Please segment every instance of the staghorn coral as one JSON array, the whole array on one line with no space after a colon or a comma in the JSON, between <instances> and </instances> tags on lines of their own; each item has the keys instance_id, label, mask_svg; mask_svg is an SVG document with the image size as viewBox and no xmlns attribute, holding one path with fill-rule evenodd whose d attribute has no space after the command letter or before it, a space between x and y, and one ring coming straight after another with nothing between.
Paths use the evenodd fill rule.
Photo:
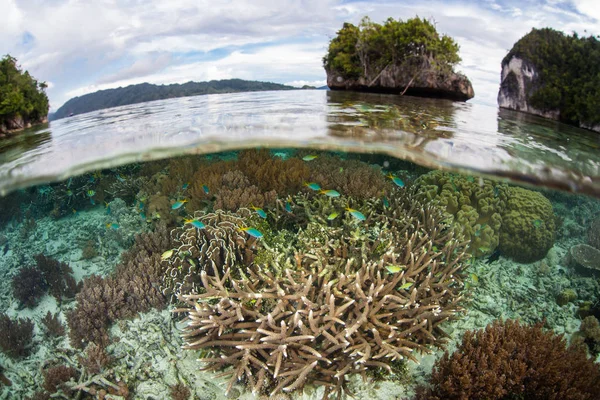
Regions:
<instances>
[{"instance_id":1,"label":"staghorn coral","mask_svg":"<svg viewBox=\"0 0 600 400\"><path fill-rule=\"evenodd\" d=\"M85 369L89 374L98 374L105 370L112 361L111 357L107 354L104 348L99 346L94 343L89 343L85 349L85 356L79 356L79 362Z\"/></svg>"},{"instance_id":2,"label":"staghorn coral","mask_svg":"<svg viewBox=\"0 0 600 400\"><path fill-rule=\"evenodd\" d=\"M70 341L74 347L84 348L90 341L100 346L108 345L109 340L107 329L115 320L134 317L137 313L147 311L152 308L164 307L166 300L158 288L166 269L161 262L161 255L164 250L173 246L165 225L160 223L153 232L138 235L132 248L123 255L121 263L116 267L113 275L103 278L93 275L84 280L83 287L77 297L77 306L67 314Z\"/></svg>"},{"instance_id":3,"label":"staghorn coral","mask_svg":"<svg viewBox=\"0 0 600 400\"><path fill-rule=\"evenodd\" d=\"M56 298L59 303L61 302L63 298L73 298L81 287L77 283L72 274L73 270L66 263L60 262L52 258L44 256L43 254L34 255L38 269L42 272L45 281L48 287L49 294Z\"/></svg>"},{"instance_id":4,"label":"staghorn coral","mask_svg":"<svg viewBox=\"0 0 600 400\"><path fill-rule=\"evenodd\" d=\"M203 293L179 296L188 305L174 311L188 313L188 324L184 332L187 349L208 349L204 360L212 371L232 367L223 374L232 375L227 392L237 380L243 380L254 392L269 391L273 395L302 389L306 381L326 386L325 398L331 391L340 395L345 386L345 375L355 373L365 376L368 369L379 368L390 371L389 360L414 359L413 351L427 351L429 345L439 346L444 343L440 323L459 311L460 291L463 287L461 269L466 258L465 243L441 222L443 215L440 209L421 204L410 191L394 196L389 208L381 212L371 211L364 228L347 216L339 227L325 227L306 247L289 249L287 254L274 255L269 264L251 264L243 277L236 278L231 267L200 271ZM401 271L390 275L386 268L391 265L399 266Z\"/></svg>"},{"instance_id":5,"label":"staghorn coral","mask_svg":"<svg viewBox=\"0 0 600 400\"><path fill-rule=\"evenodd\" d=\"M219 209L233 211L243 207L250 207L251 205L259 207L274 204L278 194L273 190L266 192L261 192L257 186L251 184L245 175L240 170L226 172L222 177L222 183L221 188L215 196L215 202L213 207L215 210Z\"/></svg>"},{"instance_id":6,"label":"staghorn coral","mask_svg":"<svg viewBox=\"0 0 600 400\"><path fill-rule=\"evenodd\" d=\"M30 319L26 318L25 319L19 318L12 320L5 313L0 313L0 332L3 332L0 336L0 350L12 359L17 359L26 357L30 354L33 336L33 332L34 324Z\"/></svg>"},{"instance_id":7,"label":"staghorn coral","mask_svg":"<svg viewBox=\"0 0 600 400\"><path fill-rule=\"evenodd\" d=\"M221 273L228 267L246 267L252 263L256 251L255 249L256 239L252 238L237 228L244 226L244 218L249 218L251 214L250 210L243 208L236 213L226 212L221 210L204 215L196 214L197 219L206 225L204 229L196 229L190 225L174 229L171 233L176 249L170 259L165 261L167 265L162 284L162 291L165 296L193 293L197 293L200 283L200 271L207 270L212 274L216 268Z\"/></svg>"},{"instance_id":8,"label":"staghorn coral","mask_svg":"<svg viewBox=\"0 0 600 400\"><path fill-rule=\"evenodd\" d=\"M518 187L509 187L508 192L509 199L502 214L502 226L500 232L500 244L499 248L502 254L519 262L532 263L545 257L548 251L554 245L555 234L554 215L552 205L541 193Z\"/></svg>"},{"instance_id":9,"label":"staghorn coral","mask_svg":"<svg viewBox=\"0 0 600 400\"><path fill-rule=\"evenodd\" d=\"M296 194L302 187L303 183L307 181L310 175L310 170L304 161L297 158L292 158L285 160L278 158L272 158L268 149L262 149L258 150L253 149L241 151L238 156L237 166L249 179L251 183L259 187L262 192L276 191L281 196L288 194Z\"/></svg>"},{"instance_id":10,"label":"staghorn coral","mask_svg":"<svg viewBox=\"0 0 600 400\"><path fill-rule=\"evenodd\" d=\"M600 367L587 358L585 351L580 347L567 347L564 337L542 330L542 323L530 327L513 321L500 322L496 321L483 330L466 332L457 350L450 356L447 351L442 358L437 361L430 380L431 388L420 388L417 399L428 400L480 399L493 400L497 399L566 400L595 400L600 392Z\"/></svg>"},{"instance_id":11,"label":"staghorn coral","mask_svg":"<svg viewBox=\"0 0 600 400\"><path fill-rule=\"evenodd\" d=\"M48 286L41 271L34 267L24 267L13 277L12 282L13 296L18 300L21 307L28 307L28 308L37 306L47 290Z\"/></svg>"},{"instance_id":12,"label":"staghorn coral","mask_svg":"<svg viewBox=\"0 0 600 400\"><path fill-rule=\"evenodd\" d=\"M466 239L470 240L469 249L470 253L476 256L482 256L492 254L500 242L500 231L502 224L502 216L508 200L508 189L507 185L484 179L476 179L472 177L440 171L432 171L418 178L415 182L419 198L424 201L435 201L444 207L456 230L464 235Z\"/></svg>"}]
</instances>

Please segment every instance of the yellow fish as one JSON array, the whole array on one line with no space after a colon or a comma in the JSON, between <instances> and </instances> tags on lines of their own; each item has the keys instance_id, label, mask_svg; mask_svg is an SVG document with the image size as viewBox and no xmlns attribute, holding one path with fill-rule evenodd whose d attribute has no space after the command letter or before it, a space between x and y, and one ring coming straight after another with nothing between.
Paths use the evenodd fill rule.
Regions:
<instances>
[{"instance_id":1,"label":"yellow fish","mask_svg":"<svg viewBox=\"0 0 600 400\"><path fill-rule=\"evenodd\" d=\"M166 252L162 253L161 258L162 261L169 259L173 254L174 250L170 249L172 250L164 251Z\"/></svg>"},{"instance_id":2,"label":"yellow fish","mask_svg":"<svg viewBox=\"0 0 600 400\"><path fill-rule=\"evenodd\" d=\"M413 284L413 282L407 282L405 283L399 287L399 290L404 290L410 288Z\"/></svg>"},{"instance_id":3,"label":"yellow fish","mask_svg":"<svg viewBox=\"0 0 600 400\"><path fill-rule=\"evenodd\" d=\"M386 267L387 271L392 274L395 273L397 273L403 270L403 267L396 265L389 265L387 266Z\"/></svg>"},{"instance_id":4,"label":"yellow fish","mask_svg":"<svg viewBox=\"0 0 600 400\"><path fill-rule=\"evenodd\" d=\"M307 155L302 158L302 160L307 161L311 161L317 158L319 156L315 155Z\"/></svg>"}]
</instances>

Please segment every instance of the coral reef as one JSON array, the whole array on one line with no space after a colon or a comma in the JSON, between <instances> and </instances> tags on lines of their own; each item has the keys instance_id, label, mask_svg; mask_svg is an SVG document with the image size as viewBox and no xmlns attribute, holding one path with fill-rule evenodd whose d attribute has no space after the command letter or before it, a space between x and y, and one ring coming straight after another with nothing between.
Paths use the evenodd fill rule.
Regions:
<instances>
[{"instance_id":1,"label":"coral reef","mask_svg":"<svg viewBox=\"0 0 600 400\"><path fill-rule=\"evenodd\" d=\"M162 283L162 291L165 296L196 293L201 285L200 271L207 271L214 276L216 268L220 276L226 268L237 267L247 267L252 263L256 252L256 239L251 237L239 229L251 215L251 210L244 208L235 213L220 210L204 215L197 213L196 218L206 226L202 229L197 229L190 225L174 229L171 233L176 249L173 254L165 263L168 264Z\"/></svg>"},{"instance_id":2,"label":"coral reef","mask_svg":"<svg viewBox=\"0 0 600 400\"><path fill-rule=\"evenodd\" d=\"M557 296L556 301L558 305L563 306L577 299L577 294L575 290L571 289L565 289L561 291L560 291L558 295Z\"/></svg>"},{"instance_id":3,"label":"coral reef","mask_svg":"<svg viewBox=\"0 0 600 400\"><path fill-rule=\"evenodd\" d=\"M67 314L71 344L78 348L85 348L88 343L92 342L100 346L105 346L109 341L107 329L113 322L119 319L134 317L137 313L147 311L152 308L165 306L165 299L158 288L166 268L161 263L161 255L164 249L172 248L173 244L164 224L159 224L154 232L141 234L136 239L134 246L123 255L122 261L116 268L114 274L105 278L93 275L84 280L83 287L77 297L77 306Z\"/></svg>"},{"instance_id":4,"label":"coral reef","mask_svg":"<svg viewBox=\"0 0 600 400\"><path fill-rule=\"evenodd\" d=\"M480 256L492 254L500 242L500 230L503 223L502 216L508 201L508 186L505 184L483 179L440 171L432 171L419 177L415 182L419 199L426 201L435 201L444 207L454 228L470 241L469 248L470 253L476 256Z\"/></svg>"},{"instance_id":5,"label":"coral reef","mask_svg":"<svg viewBox=\"0 0 600 400\"><path fill-rule=\"evenodd\" d=\"M44 389L51 394L55 393L60 390L63 393L68 396L73 394L72 390L64 384L72 380L75 381L79 375L74 368L63 365L56 365L58 366L49 367L43 370L44 381L43 386Z\"/></svg>"},{"instance_id":6,"label":"coral reef","mask_svg":"<svg viewBox=\"0 0 600 400\"><path fill-rule=\"evenodd\" d=\"M302 389L306 381L326 386L326 393L342 393L346 384L346 374L361 374L365 378L367 369L390 371L389 360L414 359L413 351L428 351L428 345L440 346L445 342L439 324L459 311L460 292L463 287L461 269L468 256L463 239L441 222L444 218L441 209L420 203L411 191L397 192L387 209L363 204L367 218L364 227L357 225L352 216L346 216L339 227L309 225L297 248L289 248L285 254L274 254L269 263L249 265L242 277L230 266L201 270L202 293L179 296L188 305L174 311L189 314L184 334L188 349L205 349L207 369L218 370L234 366L224 374L231 375L228 392L236 381L243 380L255 392L270 391L271 395ZM337 199L346 204L348 199Z\"/></svg>"},{"instance_id":7,"label":"coral reef","mask_svg":"<svg viewBox=\"0 0 600 400\"><path fill-rule=\"evenodd\" d=\"M586 243L593 247L600 250L600 218L595 218L590 225L588 229L587 238L588 242Z\"/></svg>"},{"instance_id":8,"label":"coral reef","mask_svg":"<svg viewBox=\"0 0 600 400\"><path fill-rule=\"evenodd\" d=\"M511 320L504 322L495 321L483 330L466 332L457 350L450 356L447 351L442 358L436 362L430 381L431 388L422 388L416 399L431 400L478 399L494 400L521 398L535 400L560 399L595 400L600 390L600 367L587 357L585 350L580 347L567 347L564 337L542 330L542 323L532 326L522 325Z\"/></svg>"},{"instance_id":9,"label":"coral reef","mask_svg":"<svg viewBox=\"0 0 600 400\"><path fill-rule=\"evenodd\" d=\"M600 354L600 324L599 320L595 317L590 315L583 319L581 323L580 329L580 333L585 343L588 347L591 353L595 356Z\"/></svg>"},{"instance_id":10,"label":"coral reef","mask_svg":"<svg viewBox=\"0 0 600 400\"><path fill-rule=\"evenodd\" d=\"M578 245L571 246L568 253L566 262L570 265L576 267L579 272L585 275L600 275L600 250L585 244L576 244Z\"/></svg>"},{"instance_id":11,"label":"coral reef","mask_svg":"<svg viewBox=\"0 0 600 400\"><path fill-rule=\"evenodd\" d=\"M79 362L85 369L89 374L98 374L104 371L112 361L111 357L107 354L104 348L99 346L92 342L85 349L84 356L79 357Z\"/></svg>"},{"instance_id":12,"label":"coral reef","mask_svg":"<svg viewBox=\"0 0 600 400\"><path fill-rule=\"evenodd\" d=\"M187 400L191 397L191 392L189 388L185 385L181 383L177 383L179 384L173 385L170 388L170 395L172 400Z\"/></svg>"},{"instance_id":13,"label":"coral reef","mask_svg":"<svg viewBox=\"0 0 600 400\"><path fill-rule=\"evenodd\" d=\"M519 262L529 263L537 261L545 257L548 251L554 245L555 234L554 215L552 205L541 193L517 187L510 187L508 193L509 198L502 214L502 225L500 233L500 250L502 254Z\"/></svg>"},{"instance_id":14,"label":"coral reef","mask_svg":"<svg viewBox=\"0 0 600 400\"><path fill-rule=\"evenodd\" d=\"M24 267L13 277L12 281L13 297L18 300L21 307L34 307L38 305L41 299L45 294L48 286L41 271L35 267Z\"/></svg>"},{"instance_id":15,"label":"coral reef","mask_svg":"<svg viewBox=\"0 0 600 400\"><path fill-rule=\"evenodd\" d=\"M4 313L0 313L0 332L3 332L0 336L0 350L10 358L15 359L26 357L30 354L33 336L33 331L34 325L32 321L26 318L18 318L13 320Z\"/></svg>"}]
</instances>

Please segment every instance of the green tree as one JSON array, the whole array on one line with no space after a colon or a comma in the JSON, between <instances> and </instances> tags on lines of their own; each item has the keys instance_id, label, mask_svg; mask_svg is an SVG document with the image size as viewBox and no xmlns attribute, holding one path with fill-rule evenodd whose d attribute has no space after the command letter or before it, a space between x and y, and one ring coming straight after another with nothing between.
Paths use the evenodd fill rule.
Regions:
<instances>
[{"instance_id":1,"label":"green tree","mask_svg":"<svg viewBox=\"0 0 600 400\"><path fill-rule=\"evenodd\" d=\"M45 90L48 86L43 82L39 82L35 79L26 71L22 71L15 58L9 55L5 55L0 61L0 125L4 125L9 120L20 116L26 122L36 122L40 121L48 115L49 103Z\"/></svg>"}]
</instances>

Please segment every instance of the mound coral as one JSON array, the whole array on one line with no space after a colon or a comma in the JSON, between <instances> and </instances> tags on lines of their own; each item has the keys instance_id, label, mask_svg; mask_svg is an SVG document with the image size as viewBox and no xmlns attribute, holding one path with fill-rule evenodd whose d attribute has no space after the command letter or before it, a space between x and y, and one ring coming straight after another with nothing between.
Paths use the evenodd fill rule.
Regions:
<instances>
[{"instance_id":1,"label":"mound coral","mask_svg":"<svg viewBox=\"0 0 600 400\"><path fill-rule=\"evenodd\" d=\"M326 387L325 397L332 392L341 394L346 384L346 374L365 374L371 368L390 372L389 360L414 359L413 351L427 351L429 345L440 346L445 342L439 324L459 311L460 292L463 287L461 268L468 257L463 240L444 224L441 209L420 203L411 191L397 192L386 209L363 203L357 203L369 217L359 224L351 215L342 216L339 227L311 223L300 234L296 247L285 247L285 253L275 254L266 263L253 262L241 273L231 265L201 270L199 293L179 296L188 305L174 311L187 314L188 322L184 335L188 349L206 349L208 369L219 370L232 366L225 374L231 375L228 392L236 381L243 380L255 392L270 391L272 395L299 390L309 381ZM347 205L350 200L342 198L330 201L338 206ZM265 242L261 251L269 251L270 246Z\"/></svg>"},{"instance_id":2,"label":"mound coral","mask_svg":"<svg viewBox=\"0 0 600 400\"><path fill-rule=\"evenodd\" d=\"M430 381L432 388L422 389L416 399L429 400L479 399L494 400L506 399L557 400L590 400L597 399L600 392L600 367L587 357L585 350L581 347L567 347L565 339L550 332L545 332L540 324L533 326L525 326L513 321L500 322L496 321L483 330L466 332L457 350L450 356L447 351L442 358L436 362Z\"/></svg>"},{"instance_id":3,"label":"mound coral","mask_svg":"<svg viewBox=\"0 0 600 400\"><path fill-rule=\"evenodd\" d=\"M470 241L469 252L476 256L490 255L500 243L500 229L502 225L502 214L506 206L508 197L507 185L484 179L476 179L472 177L440 171L432 171L418 178L415 182L419 198L424 201L435 201L444 207L454 228Z\"/></svg>"},{"instance_id":4,"label":"mound coral","mask_svg":"<svg viewBox=\"0 0 600 400\"><path fill-rule=\"evenodd\" d=\"M508 193L509 199L502 214L502 225L500 233L500 250L502 254L519 262L532 263L545 257L548 251L554 245L555 234L554 215L552 205L541 193L517 187L510 187Z\"/></svg>"}]
</instances>

